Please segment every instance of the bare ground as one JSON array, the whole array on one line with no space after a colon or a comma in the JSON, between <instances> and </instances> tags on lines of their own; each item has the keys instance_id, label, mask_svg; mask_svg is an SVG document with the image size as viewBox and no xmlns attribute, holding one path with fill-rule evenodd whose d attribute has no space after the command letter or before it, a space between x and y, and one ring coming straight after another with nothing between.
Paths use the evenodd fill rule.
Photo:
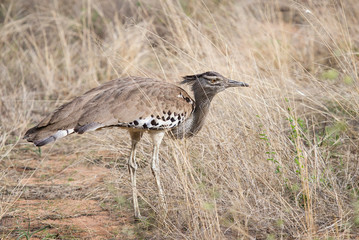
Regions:
<instances>
[{"instance_id":1,"label":"bare ground","mask_svg":"<svg viewBox=\"0 0 359 240\"><path fill-rule=\"evenodd\" d=\"M18 161L17 166L5 166L8 170L8 179L1 192L1 197L8 200L8 204L13 204L10 209L0 221L0 236L5 239L13 239L22 235L24 239L32 234L31 239L130 239L149 238L151 230L148 222L134 223L129 189L126 182L120 183L123 187L114 187L110 182L114 174L126 175L127 171L124 166L120 167L111 166L101 163L91 163L87 161L79 160L77 154L66 155L53 154L45 158L32 154L26 153L22 161ZM115 199L107 196L115 192ZM126 177L124 176L118 179L126 181ZM10 201L15 199L19 197L18 201Z\"/></svg>"}]
</instances>

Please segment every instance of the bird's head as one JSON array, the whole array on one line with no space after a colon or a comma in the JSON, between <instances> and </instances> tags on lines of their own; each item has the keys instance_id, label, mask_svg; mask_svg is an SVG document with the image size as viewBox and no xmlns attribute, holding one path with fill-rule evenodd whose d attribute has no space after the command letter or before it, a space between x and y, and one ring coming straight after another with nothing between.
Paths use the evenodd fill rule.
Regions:
<instances>
[{"instance_id":1,"label":"bird's head","mask_svg":"<svg viewBox=\"0 0 359 240\"><path fill-rule=\"evenodd\" d=\"M202 91L203 92L207 95L209 96L213 96L218 93L230 87L250 87L247 83L235 81L227 78L216 72L212 71L207 71L209 72L201 73L202 74L184 76L183 78L184 80L180 83L185 84L192 84L192 89L194 93Z\"/></svg>"}]
</instances>

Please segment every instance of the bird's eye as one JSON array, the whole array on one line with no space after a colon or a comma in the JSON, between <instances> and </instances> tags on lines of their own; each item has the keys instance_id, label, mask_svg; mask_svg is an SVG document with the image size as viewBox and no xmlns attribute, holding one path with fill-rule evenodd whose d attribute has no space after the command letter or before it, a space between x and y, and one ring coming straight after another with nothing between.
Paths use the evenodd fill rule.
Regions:
<instances>
[{"instance_id":1,"label":"bird's eye","mask_svg":"<svg viewBox=\"0 0 359 240\"><path fill-rule=\"evenodd\" d=\"M217 82L217 79L212 79L209 81L213 84Z\"/></svg>"}]
</instances>

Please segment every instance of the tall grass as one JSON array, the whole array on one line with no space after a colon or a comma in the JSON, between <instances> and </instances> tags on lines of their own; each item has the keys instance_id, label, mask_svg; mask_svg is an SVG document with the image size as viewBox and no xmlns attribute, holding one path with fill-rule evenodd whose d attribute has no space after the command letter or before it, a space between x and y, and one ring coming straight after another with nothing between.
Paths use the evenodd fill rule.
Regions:
<instances>
[{"instance_id":1,"label":"tall grass","mask_svg":"<svg viewBox=\"0 0 359 240\"><path fill-rule=\"evenodd\" d=\"M111 79L129 75L147 76L177 83L182 75L214 70L226 76L249 83L252 88L228 91L216 96L205 127L196 137L183 141L164 140L161 150L161 169L169 212L164 222L154 217L158 238L201 239L286 239L290 238L327 239L351 239L358 235L359 214L358 203L358 118L359 104L358 91L359 7L357 1L190 1L12 1L8 0L0 4L0 114L0 183L0 187L12 183L9 168L21 159L22 151L33 151L21 138L25 130L43 117L56 106L89 89ZM128 135L123 131L110 135L108 130L76 139L77 147L85 151L98 149L126 154ZM138 183L143 201L158 211L156 188L148 169L140 169ZM0 218L8 214L22 191L1 199ZM150 147L145 140L139 153L148 158ZM48 148L50 152L64 147L65 139ZM73 146L66 151L78 151Z\"/></svg>"}]
</instances>

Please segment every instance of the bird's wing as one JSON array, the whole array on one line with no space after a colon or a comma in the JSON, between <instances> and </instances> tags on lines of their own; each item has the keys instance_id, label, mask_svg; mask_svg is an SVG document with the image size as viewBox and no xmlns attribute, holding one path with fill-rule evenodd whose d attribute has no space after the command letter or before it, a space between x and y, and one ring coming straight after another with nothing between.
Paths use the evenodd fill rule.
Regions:
<instances>
[{"instance_id":1,"label":"bird's wing","mask_svg":"<svg viewBox=\"0 0 359 240\"><path fill-rule=\"evenodd\" d=\"M147 129L162 129L171 128L177 125L192 113L194 106L194 102L188 94L181 88L175 85L146 78L141 78L131 77L111 81L104 84L87 92L83 95L74 99L68 103L61 106L45 118L35 127L27 131L24 138L40 146L43 145L74 132L82 133L104 127L115 126Z\"/></svg>"},{"instance_id":2,"label":"bird's wing","mask_svg":"<svg viewBox=\"0 0 359 240\"><path fill-rule=\"evenodd\" d=\"M99 127L112 126L116 126L136 128L161 129L171 128L177 125L192 113L194 103L190 96L181 88L172 84L146 79L144 79L122 87L114 88L110 88L98 94L84 106L83 113L79 119L75 131L81 133L86 129L86 125L92 128L91 124L99 124Z\"/></svg>"}]
</instances>

